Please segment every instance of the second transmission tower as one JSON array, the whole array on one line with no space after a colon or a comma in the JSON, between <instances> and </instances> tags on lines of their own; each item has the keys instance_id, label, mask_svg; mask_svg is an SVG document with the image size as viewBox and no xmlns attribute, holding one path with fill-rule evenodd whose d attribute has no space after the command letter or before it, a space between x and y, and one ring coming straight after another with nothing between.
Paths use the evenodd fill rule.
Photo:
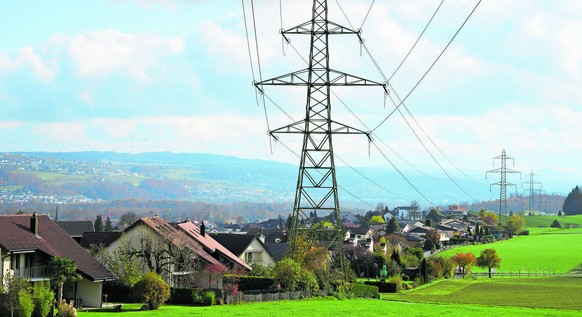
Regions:
<instances>
[{"instance_id":1,"label":"second transmission tower","mask_svg":"<svg viewBox=\"0 0 582 317\"><path fill-rule=\"evenodd\" d=\"M540 196L541 194L541 189L542 183L540 182L534 181L535 177L539 175L533 173L533 170L528 174L525 176L529 176L529 181L521 183L524 184L529 184L529 189L525 191L529 191L529 195L528 208L529 213L533 213L532 212L534 208L534 195L536 191ZM540 187L536 189L534 185L539 185Z\"/></svg>"},{"instance_id":2,"label":"second transmission tower","mask_svg":"<svg viewBox=\"0 0 582 317\"><path fill-rule=\"evenodd\" d=\"M501 155L493 158L493 162L495 165L495 160L500 160L501 168L491 170L486 172L486 178L489 173L496 173L500 174L500 181L492 184L490 186L500 186L499 211L499 216L498 223L501 224L502 215L507 214L507 201L506 192L507 186L518 186L514 184L507 182L507 173L519 173L521 178L521 172L512 170L507 168L507 160L512 160L514 165L515 163L513 158L506 155L505 149L503 149Z\"/></svg>"}]
</instances>

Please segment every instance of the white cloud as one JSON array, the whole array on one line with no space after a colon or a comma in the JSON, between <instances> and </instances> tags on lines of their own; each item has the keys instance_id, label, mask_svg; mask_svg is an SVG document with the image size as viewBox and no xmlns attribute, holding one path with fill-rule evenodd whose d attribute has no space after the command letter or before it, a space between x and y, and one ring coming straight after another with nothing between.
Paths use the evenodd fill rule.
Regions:
<instances>
[{"instance_id":1,"label":"white cloud","mask_svg":"<svg viewBox=\"0 0 582 317\"><path fill-rule=\"evenodd\" d=\"M0 55L0 71L13 71L25 67L29 67L37 78L45 82L49 82L53 80L56 72L56 65L46 62L41 55L30 46L28 45L21 47L16 57L12 58L6 53Z\"/></svg>"},{"instance_id":2,"label":"white cloud","mask_svg":"<svg viewBox=\"0 0 582 317\"><path fill-rule=\"evenodd\" d=\"M71 39L68 51L75 63L77 72L80 76L103 76L115 71L121 70L127 73L135 79L144 80L148 79L147 69L156 63L161 56L169 54L180 54L185 48L183 39L178 37L169 38L151 35L134 35L110 29L104 31L94 32L78 35Z\"/></svg>"}]
</instances>

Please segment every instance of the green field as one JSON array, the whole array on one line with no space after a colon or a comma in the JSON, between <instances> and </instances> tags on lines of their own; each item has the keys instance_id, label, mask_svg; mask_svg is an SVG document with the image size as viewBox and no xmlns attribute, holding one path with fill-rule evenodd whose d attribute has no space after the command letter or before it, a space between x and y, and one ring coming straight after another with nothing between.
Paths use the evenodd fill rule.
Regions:
<instances>
[{"instance_id":1,"label":"green field","mask_svg":"<svg viewBox=\"0 0 582 317\"><path fill-rule=\"evenodd\" d=\"M524 217L526 224L527 228L537 228L550 227L553 221L557 219L562 225L567 224L565 223L576 224L582 226L582 215L568 216L564 216L560 217L556 215L547 215L545 216L528 216Z\"/></svg>"},{"instance_id":2,"label":"green field","mask_svg":"<svg viewBox=\"0 0 582 317\"><path fill-rule=\"evenodd\" d=\"M471 304L501 306L511 306L535 308L544 308L578 310L582 310L582 277L555 277L553 278L534 278L482 279L475 280L469 279L442 280L428 286L397 294L385 294L385 299L416 302L435 302L457 304Z\"/></svg>"},{"instance_id":3,"label":"green field","mask_svg":"<svg viewBox=\"0 0 582 317\"><path fill-rule=\"evenodd\" d=\"M579 266L582 262L582 231L577 229L547 229L539 234L535 234L527 236L518 236L511 239L488 244L475 245L458 247L443 252L438 255L445 257L450 257L458 253L464 253L471 252L478 256L483 249L490 248L495 249L499 255L502 261L498 271L509 272L515 272L519 271L528 272L546 272L550 271L558 273L565 273L570 271ZM481 272L486 270L477 267L473 267L472 271Z\"/></svg>"}]
</instances>

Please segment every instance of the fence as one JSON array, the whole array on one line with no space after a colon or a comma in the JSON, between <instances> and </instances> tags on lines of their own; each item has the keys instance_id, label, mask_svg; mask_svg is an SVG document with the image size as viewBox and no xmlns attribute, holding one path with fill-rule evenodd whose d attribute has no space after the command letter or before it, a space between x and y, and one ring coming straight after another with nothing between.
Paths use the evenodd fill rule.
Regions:
<instances>
[{"instance_id":1,"label":"fence","mask_svg":"<svg viewBox=\"0 0 582 317\"><path fill-rule=\"evenodd\" d=\"M549 277L562 275L553 271L532 272L528 272L520 271L515 272L509 271L511 272L492 272L491 275L492 278L501 278L510 277L508 278L517 277ZM489 273L485 272L472 272L469 276L474 278L483 277L489 278Z\"/></svg>"},{"instance_id":2,"label":"fence","mask_svg":"<svg viewBox=\"0 0 582 317\"><path fill-rule=\"evenodd\" d=\"M276 293L254 294L247 294L239 293L235 295L226 295L226 303L229 304L245 303L256 302L264 302L286 300L295 300L300 299L305 296L304 292L299 291L295 292L286 292Z\"/></svg>"}]
</instances>

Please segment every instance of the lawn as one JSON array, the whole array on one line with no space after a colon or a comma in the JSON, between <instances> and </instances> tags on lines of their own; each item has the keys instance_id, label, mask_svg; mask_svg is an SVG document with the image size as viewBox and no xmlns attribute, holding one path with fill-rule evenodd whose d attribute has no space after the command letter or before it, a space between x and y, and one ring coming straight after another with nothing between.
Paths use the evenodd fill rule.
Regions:
<instances>
[{"instance_id":1,"label":"lawn","mask_svg":"<svg viewBox=\"0 0 582 317\"><path fill-rule=\"evenodd\" d=\"M184 317L193 315L209 317L227 316L231 317L242 316L262 317L279 316L365 316L406 316L413 317L438 316L469 316L473 317L500 316L580 316L580 311L572 310L562 310L543 308L513 307L421 302L411 302L380 300L337 300L315 299L303 301L288 301L204 307L174 306L163 306L157 311L111 313L107 312L80 312L78 317L128 317L163 316Z\"/></svg>"},{"instance_id":2,"label":"lawn","mask_svg":"<svg viewBox=\"0 0 582 317\"><path fill-rule=\"evenodd\" d=\"M568 223L573 224L577 224L582 226L582 215L568 216L564 216L560 217L556 215L547 215L545 216L528 216L524 217L526 224L527 228L535 228L550 227L553 221L557 219L562 225Z\"/></svg>"},{"instance_id":3,"label":"lawn","mask_svg":"<svg viewBox=\"0 0 582 317\"><path fill-rule=\"evenodd\" d=\"M565 273L570 271L579 266L582 262L582 231L575 229L553 229L554 231L546 231L542 233L526 236L518 236L511 239L488 244L475 245L458 247L440 253L439 256L448 257L455 255L457 252L462 253L472 252L475 256L479 256L481 250L488 248L495 249L499 255L502 261L498 271L509 272L515 272L519 271L530 272L545 272L552 271L558 273ZM477 271L482 272L487 270L476 267L473 267L472 271Z\"/></svg>"},{"instance_id":4,"label":"lawn","mask_svg":"<svg viewBox=\"0 0 582 317\"><path fill-rule=\"evenodd\" d=\"M413 302L435 302L455 304L466 304L539 308L582 310L582 277L554 277L552 278L525 278L497 279L480 279L476 280L470 279L442 280L427 286L396 294L385 294L384 299Z\"/></svg>"}]
</instances>

